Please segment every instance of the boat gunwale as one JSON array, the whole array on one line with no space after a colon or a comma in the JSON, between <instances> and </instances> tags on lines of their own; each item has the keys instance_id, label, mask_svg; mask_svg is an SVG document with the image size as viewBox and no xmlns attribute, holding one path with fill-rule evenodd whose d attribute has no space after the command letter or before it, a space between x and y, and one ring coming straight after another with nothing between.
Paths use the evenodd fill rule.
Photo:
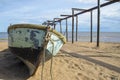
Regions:
<instances>
[{"instance_id":1,"label":"boat gunwale","mask_svg":"<svg viewBox=\"0 0 120 80\"><path fill-rule=\"evenodd\" d=\"M9 35L9 31L13 29L20 28L28 28L42 30L46 30L47 26L40 25L32 24L13 24L15 25L10 25L8 28L8 33ZM50 32L52 32L58 36L63 42L65 44L66 43L66 39L65 38L62 34L51 28L50 27Z\"/></svg>"}]
</instances>

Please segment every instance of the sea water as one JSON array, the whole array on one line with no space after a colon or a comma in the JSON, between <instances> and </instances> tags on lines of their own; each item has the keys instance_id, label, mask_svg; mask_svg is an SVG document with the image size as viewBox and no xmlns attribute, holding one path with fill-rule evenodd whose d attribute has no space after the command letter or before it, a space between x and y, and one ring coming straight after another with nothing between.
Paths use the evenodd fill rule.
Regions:
<instances>
[{"instance_id":1,"label":"sea water","mask_svg":"<svg viewBox=\"0 0 120 80\"><path fill-rule=\"evenodd\" d=\"M119 42L120 44L120 32L101 32L100 35L100 42L115 42L115 43ZM90 40L90 32L78 32L78 41L89 42ZM7 40L8 39L8 35L7 32L0 32L0 40ZM92 36L93 42L96 42L97 38L97 33L95 32L93 32L93 38ZM69 39L68 37L68 41L72 41L72 34L70 31L68 34ZM76 39L76 32L74 35L74 42ZM63 35L66 36L65 32Z\"/></svg>"},{"instance_id":2,"label":"sea water","mask_svg":"<svg viewBox=\"0 0 120 80\"><path fill-rule=\"evenodd\" d=\"M120 42L120 32L101 32L100 35L100 42L116 42L114 43ZM78 41L89 42L90 40L90 32L78 32ZM95 32L92 33L92 38L93 42L96 42L97 40L97 33ZM68 41L72 41L72 34L70 31L68 34L69 39L68 37ZM76 41L76 33L74 33L74 41ZM66 36L65 33L64 36Z\"/></svg>"},{"instance_id":3,"label":"sea water","mask_svg":"<svg viewBox=\"0 0 120 80\"><path fill-rule=\"evenodd\" d=\"M7 40L8 39L8 35L7 32L0 32L0 41L3 40Z\"/></svg>"}]
</instances>

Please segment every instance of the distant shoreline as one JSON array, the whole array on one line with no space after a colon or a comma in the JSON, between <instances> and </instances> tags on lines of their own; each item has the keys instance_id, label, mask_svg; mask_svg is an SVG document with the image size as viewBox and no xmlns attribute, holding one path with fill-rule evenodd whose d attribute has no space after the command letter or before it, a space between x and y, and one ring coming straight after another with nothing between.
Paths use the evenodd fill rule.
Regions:
<instances>
[{"instance_id":1,"label":"distant shoreline","mask_svg":"<svg viewBox=\"0 0 120 80\"><path fill-rule=\"evenodd\" d=\"M9 40L6 38L0 38L0 42L5 42Z\"/></svg>"}]
</instances>

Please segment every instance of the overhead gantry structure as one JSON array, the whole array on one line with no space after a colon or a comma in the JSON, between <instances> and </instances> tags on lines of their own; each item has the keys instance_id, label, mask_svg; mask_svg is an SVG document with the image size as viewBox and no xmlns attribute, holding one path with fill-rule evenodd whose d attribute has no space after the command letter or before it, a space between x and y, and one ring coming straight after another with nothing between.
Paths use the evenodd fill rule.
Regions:
<instances>
[{"instance_id":1,"label":"overhead gantry structure","mask_svg":"<svg viewBox=\"0 0 120 80\"><path fill-rule=\"evenodd\" d=\"M62 34L62 29L61 22L62 20L66 20L66 38L68 42L68 24L67 20L70 18L72 18L72 43L74 43L74 27L75 29L74 24L74 17L76 17L76 41L78 41L78 15L80 15L88 12L92 13L89 15L91 16L90 19L90 28L91 26L90 30L90 34L91 38L90 36L90 42L94 41L92 39L92 35L93 29L92 31L93 25L93 10L97 9L97 38L96 43L97 41L96 46L99 47L99 44L100 40L99 42L100 36L99 37L100 33L100 8L103 7L104 7L111 4L118 2L120 2L120 0L107 0L108 2L101 4L100 5L100 0L97 0L97 6L87 9L72 8L71 11L72 9L72 14L71 15L67 15L63 14L59 16L65 16L62 18L55 18L51 21L43 22L47 24L44 25L53 25L55 30L56 26L56 22L59 22L60 24L60 31ZM75 14L74 11L81 11Z\"/></svg>"}]
</instances>

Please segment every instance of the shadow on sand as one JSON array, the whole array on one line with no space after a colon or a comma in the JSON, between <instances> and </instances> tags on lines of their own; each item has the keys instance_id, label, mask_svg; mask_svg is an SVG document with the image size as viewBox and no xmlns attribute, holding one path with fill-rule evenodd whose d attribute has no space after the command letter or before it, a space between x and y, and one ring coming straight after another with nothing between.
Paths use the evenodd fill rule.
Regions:
<instances>
[{"instance_id":1,"label":"shadow on sand","mask_svg":"<svg viewBox=\"0 0 120 80\"><path fill-rule=\"evenodd\" d=\"M29 76L29 71L26 65L17 58L14 56L16 55L14 55L11 53L10 53L9 49L4 49L6 50L0 51L0 80L26 80Z\"/></svg>"},{"instance_id":2,"label":"shadow on sand","mask_svg":"<svg viewBox=\"0 0 120 80\"><path fill-rule=\"evenodd\" d=\"M65 54L68 54L74 57L84 59L86 60L94 63L104 67L106 68L114 71L120 73L120 67L115 66L108 63L106 63L102 61L91 58L91 56L88 56L80 54L74 52L70 52L63 50L59 50Z\"/></svg>"}]
</instances>

